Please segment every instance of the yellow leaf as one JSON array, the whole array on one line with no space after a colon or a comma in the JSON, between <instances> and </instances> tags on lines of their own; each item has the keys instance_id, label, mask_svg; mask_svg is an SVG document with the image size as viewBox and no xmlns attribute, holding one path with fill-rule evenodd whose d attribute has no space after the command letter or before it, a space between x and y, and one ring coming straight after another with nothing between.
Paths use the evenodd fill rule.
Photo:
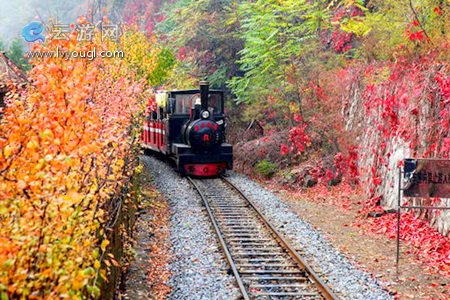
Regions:
<instances>
[{"instance_id":1,"label":"yellow leaf","mask_svg":"<svg viewBox=\"0 0 450 300\"><path fill-rule=\"evenodd\" d=\"M94 265L94 267L95 269L99 269L101 265L99 261L100 260L95 260Z\"/></svg>"},{"instance_id":2,"label":"yellow leaf","mask_svg":"<svg viewBox=\"0 0 450 300\"><path fill-rule=\"evenodd\" d=\"M30 140L32 141L28 142L26 147L29 149L35 149L39 146L37 141L35 140Z\"/></svg>"},{"instance_id":3,"label":"yellow leaf","mask_svg":"<svg viewBox=\"0 0 450 300\"><path fill-rule=\"evenodd\" d=\"M50 129L46 129L42 134L43 137L53 139L54 136L52 131Z\"/></svg>"},{"instance_id":4,"label":"yellow leaf","mask_svg":"<svg viewBox=\"0 0 450 300\"><path fill-rule=\"evenodd\" d=\"M104 252L105 251L107 246L108 246L110 242L106 239L104 239L101 244L101 250Z\"/></svg>"},{"instance_id":5,"label":"yellow leaf","mask_svg":"<svg viewBox=\"0 0 450 300\"><path fill-rule=\"evenodd\" d=\"M9 145L7 145L4 149L4 156L7 157L11 155L12 153L12 151Z\"/></svg>"}]
</instances>

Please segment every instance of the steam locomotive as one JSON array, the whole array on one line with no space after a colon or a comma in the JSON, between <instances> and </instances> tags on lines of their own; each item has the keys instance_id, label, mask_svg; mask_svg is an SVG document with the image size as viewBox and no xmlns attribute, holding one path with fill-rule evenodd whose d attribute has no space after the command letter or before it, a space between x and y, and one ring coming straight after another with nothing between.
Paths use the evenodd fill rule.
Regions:
<instances>
[{"instance_id":1,"label":"steam locomotive","mask_svg":"<svg viewBox=\"0 0 450 300\"><path fill-rule=\"evenodd\" d=\"M232 167L232 145L225 143L224 92L219 90L209 90L209 82L200 80L200 89L186 90L163 91L156 94L156 105L145 118L141 140L141 146L148 151L158 152L175 160L178 172L185 175L202 176L213 176L221 174Z\"/></svg>"}]
</instances>

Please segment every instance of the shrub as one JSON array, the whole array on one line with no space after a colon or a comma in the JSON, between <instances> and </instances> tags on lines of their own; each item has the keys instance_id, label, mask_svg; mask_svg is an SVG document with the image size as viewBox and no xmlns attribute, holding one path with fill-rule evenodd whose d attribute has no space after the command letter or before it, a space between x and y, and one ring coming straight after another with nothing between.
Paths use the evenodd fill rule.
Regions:
<instances>
[{"instance_id":1,"label":"shrub","mask_svg":"<svg viewBox=\"0 0 450 300\"><path fill-rule=\"evenodd\" d=\"M110 243L106 237L115 222L115 217L122 208L125 195L120 194L129 182L134 159L133 145L138 135L137 117L143 110L142 93L148 78L139 77L126 60L98 57L94 60L46 58L34 61L30 76L33 83L24 94L12 94L0 125L0 276L0 299L54 299L67 298L74 299L99 298L99 278L106 279L106 270L101 266L118 265L112 256L108 255ZM86 50L96 47L97 51L118 49L118 45L111 42L98 43L94 42L77 43L75 34L71 34L69 41L50 40L47 44L34 46L40 51L53 50L55 46L67 51ZM140 39L140 47L145 48L149 63L145 66L148 74L156 68L156 58L160 50L151 41ZM132 41L139 33L130 32L125 39ZM126 55L134 56L135 52L124 47Z\"/></svg>"},{"instance_id":2,"label":"shrub","mask_svg":"<svg viewBox=\"0 0 450 300\"><path fill-rule=\"evenodd\" d=\"M278 166L278 164L277 163L273 163L267 160L263 160L255 165L257 173L264 176L269 177L269 178L273 176L277 170Z\"/></svg>"}]
</instances>

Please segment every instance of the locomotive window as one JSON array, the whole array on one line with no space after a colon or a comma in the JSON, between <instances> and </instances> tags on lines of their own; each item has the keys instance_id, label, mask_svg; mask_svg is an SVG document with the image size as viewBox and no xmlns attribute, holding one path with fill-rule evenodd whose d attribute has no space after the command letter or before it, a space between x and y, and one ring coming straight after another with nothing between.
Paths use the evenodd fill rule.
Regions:
<instances>
[{"instance_id":1,"label":"locomotive window","mask_svg":"<svg viewBox=\"0 0 450 300\"><path fill-rule=\"evenodd\" d=\"M180 94L182 95L176 95L176 104L175 113L178 114L189 114L190 106L190 105L189 101L192 96L193 95L185 94L186 95Z\"/></svg>"},{"instance_id":2,"label":"locomotive window","mask_svg":"<svg viewBox=\"0 0 450 300\"><path fill-rule=\"evenodd\" d=\"M221 94L219 94L213 93L215 94L211 94L208 102L208 106L209 108L213 108L213 112L214 114L218 114L222 113L222 99Z\"/></svg>"},{"instance_id":3,"label":"locomotive window","mask_svg":"<svg viewBox=\"0 0 450 300\"><path fill-rule=\"evenodd\" d=\"M193 100L193 96L195 99L195 94L177 94L179 95L175 95L176 102L175 109L175 113L178 114L189 114L190 112L191 100ZM209 98L208 105L208 107L213 109L214 114L218 114L222 113L222 99L221 94L217 93L212 93Z\"/></svg>"}]
</instances>

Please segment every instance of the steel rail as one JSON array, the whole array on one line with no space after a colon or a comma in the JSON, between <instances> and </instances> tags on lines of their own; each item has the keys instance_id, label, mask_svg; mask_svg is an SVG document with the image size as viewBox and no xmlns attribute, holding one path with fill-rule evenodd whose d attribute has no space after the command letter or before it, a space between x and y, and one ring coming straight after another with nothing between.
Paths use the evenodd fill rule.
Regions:
<instances>
[{"instance_id":1,"label":"steel rail","mask_svg":"<svg viewBox=\"0 0 450 300\"><path fill-rule=\"evenodd\" d=\"M301 256L288 241L284 238L282 236L278 230L274 228L268 220L263 214L246 195L243 194L239 188L238 188L225 177L221 176L220 178L229 186L235 191L244 199L249 203L252 208L257 214L259 217L265 224L273 233L275 237L284 247L289 253L296 263L307 272L310 276L310 278L320 291L324 297L328 300L334 300L339 299L329 287L320 279L318 275Z\"/></svg>"},{"instance_id":2,"label":"steel rail","mask_svg":"<svg viewBox=\"0 0 450 300\"><path fill-rule=\"evenodd\" d=\"M233 273L235 277L240 290L244 300L250 300L250 296L248 294L241 277L232 258L231 254L227 246L220 230L216 222L208 202L205 196L201 191L197 184L188 176L187 178L190 182L195 188L197 192L200 196L207 210L209 218L213 225L213 227L218 237L221 246L225 254L226 258Z\"/></svg>"}]
</instances>

